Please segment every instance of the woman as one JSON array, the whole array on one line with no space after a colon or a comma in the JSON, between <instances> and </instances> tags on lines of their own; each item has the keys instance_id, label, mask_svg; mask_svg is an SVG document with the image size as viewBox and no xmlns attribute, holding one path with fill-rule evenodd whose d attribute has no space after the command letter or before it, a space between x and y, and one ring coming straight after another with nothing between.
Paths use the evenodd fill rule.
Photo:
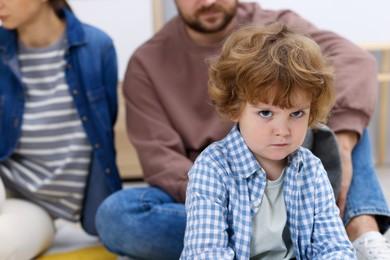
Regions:
<instances>
[{"instance_id":1,"label":"woman","mask_svg":"<svg viewBox=\"0 0 390 260\"><path fill-rule=\"evenodd\" d=\"M76 18L65 0L0 0L0 18L2 25L0 29L0 224L0 237L8 239L1 239L0 248L0 259L31 259L49 247L54 235L53 219L58 218L81 222L86 232L96 235L94 218L96 210L102 200L110 194L122 188L115 160L113 129L117 113L117 67L115 50L111 39L102 31L82 23Z\"/></svg>"}]
</instances>

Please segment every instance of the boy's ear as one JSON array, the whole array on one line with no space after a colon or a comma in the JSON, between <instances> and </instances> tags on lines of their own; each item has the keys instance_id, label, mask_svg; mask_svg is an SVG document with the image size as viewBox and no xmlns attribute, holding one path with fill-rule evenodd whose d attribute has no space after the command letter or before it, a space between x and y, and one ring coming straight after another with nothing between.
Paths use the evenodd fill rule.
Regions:
<instances>
[{"instance_id":1,"label":"boy's ear","mask_svg":"<svg viewBox=\"0 0 390 260\"><path fill-rule=\"evenodd\" d=\"M240 119L241 114L242 110L243 112L244 106L242 103L239 108L237 108L230 112L230 118L233 122L238 123Z\"/></svg>"},{"instance_id":2,"label":"boy's ear","mask_svg":"<svg viewBox=\"0 0 390 260\"><path fill-rule=\"evenodd\" d=\"M230 118L232 121L236 123L239 122L240 117L240 113L238 112L236 112L230 116Z\"/></svg>"}]
</instances>

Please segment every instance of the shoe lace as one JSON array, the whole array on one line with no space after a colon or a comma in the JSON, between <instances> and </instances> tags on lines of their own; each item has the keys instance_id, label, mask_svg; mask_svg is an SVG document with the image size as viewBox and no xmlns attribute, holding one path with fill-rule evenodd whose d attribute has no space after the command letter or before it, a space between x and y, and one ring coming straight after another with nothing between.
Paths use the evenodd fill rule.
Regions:
<instances>
[{"instance_id":1,"label":"shoe lace","mask_svg":"<svg viewBox=\"0 0 390 260\"><path fill-rule=\"evenodd\" d=\"M375 257L372 259L390 259L390 244L388 240L384 237L380 237L382 238L370 239L365 239L363 243L365 248L366 248L367 252L370 257Z\"/></svg>"}]
</instances>

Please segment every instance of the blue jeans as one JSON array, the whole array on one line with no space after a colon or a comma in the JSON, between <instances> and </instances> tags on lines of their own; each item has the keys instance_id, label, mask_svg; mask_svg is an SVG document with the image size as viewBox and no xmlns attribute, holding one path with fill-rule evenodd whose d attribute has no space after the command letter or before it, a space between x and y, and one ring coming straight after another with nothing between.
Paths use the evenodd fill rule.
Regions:
<instances>
[{"instance_id":1,"label":"blue jeans","mask_svg":"<svg viewBox=\"0 0 390 260\"><path fill-rule=\"evenodd\" d=\"M363 133L363 134L361 139L352 152L353 174L352 182L348 194L344 218L343 219L344 225L346 226L352 218L361 215L375 215L381 232L385 233L389 227L390 223L390 213L380 185L377 177L372 158L371 146L367 129Z\"/></svg>"},{"instance_id":2,"label":"blue jeans","mask_svg":"<svg viewBox=\"0 0 390 260\"><path fill-rule=\"evenodd\" d=\"M113 194L105 200L99 209L96 218L96 228L101 239L106 248L116 254L121 255L125 255L136 259L159 260L179 259L183 246L183 241L185 229L186 217L184 204L180 204L176 202L166 193L159 188L151 187L141 187L121 190Z\"/></svg>"},{"instance_id":3,"label":"blue jeans","mask_svg":"<svg viewBox=\"0 0 390 260\"><path fill-rule=\"evenodd\" d=\"M111 251L119 255L126 255L138 259L178 259L182 250L186 219L184 205L177 203L166 193L158 188L150 187L126 189L115 193L106 199L98 210L96 221L97 229L103 244ZM352 155L354 172L352 183L348 196L344 221L345 226L354 217L365 214L376 215L382 234L389 228L390 214L375 172L371 155L370 144L367 129L361 140L355 148Z\"/></svg>"}]
</instances>

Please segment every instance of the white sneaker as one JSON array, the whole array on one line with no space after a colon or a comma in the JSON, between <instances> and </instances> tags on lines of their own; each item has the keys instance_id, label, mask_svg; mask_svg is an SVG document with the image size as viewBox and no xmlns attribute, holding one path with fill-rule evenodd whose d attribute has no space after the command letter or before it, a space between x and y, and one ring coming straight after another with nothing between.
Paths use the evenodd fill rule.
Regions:
<instances>
[{"instance_id":1,"label":"white sneaker","mask_svg":"<svg viewBox=\"0 0 390 260\"><path fill-rule=\"evenodd\" d=\"M353 244L356 250L357 258L360 260L390 260L390 244L388 240L384 236L378 232L367 232L354 241Z\"/></svg>"}]
</instances>

